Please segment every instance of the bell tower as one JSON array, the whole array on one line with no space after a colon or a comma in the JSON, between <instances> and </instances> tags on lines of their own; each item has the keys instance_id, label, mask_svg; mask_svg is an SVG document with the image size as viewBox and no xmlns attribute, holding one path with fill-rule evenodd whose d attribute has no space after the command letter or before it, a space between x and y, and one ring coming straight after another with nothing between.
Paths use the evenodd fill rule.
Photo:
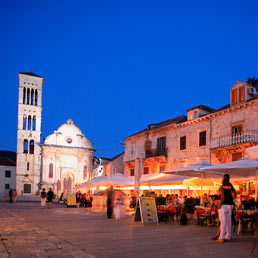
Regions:
<instances>
[{"instance_id":1,"label":"bell tower","mask_svg":"<svg viewBox=\"0 0 258 258\"><path fill-rule=\"evenodd\" d=\"M40 145L41 129L42 100L43 77L37 75L31 72L27 72L23 73L19 73L19 87L18 110L17 146L17 153L16 176L16 188L18 195L34 195L39 193L40 187L41 156L41 149Z\"/></svg>"}]
</instances>

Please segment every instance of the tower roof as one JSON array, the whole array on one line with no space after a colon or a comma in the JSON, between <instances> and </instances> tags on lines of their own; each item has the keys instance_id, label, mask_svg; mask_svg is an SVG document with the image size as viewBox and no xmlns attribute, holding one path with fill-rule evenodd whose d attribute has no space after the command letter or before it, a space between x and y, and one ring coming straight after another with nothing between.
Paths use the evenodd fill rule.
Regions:
<instances>
[{"instance_id":1,"label":"tower roof","mask_svg":"<svg viewBox=\"0 0 258 258\"><path fill-rule=\"evenodd\" d=\"M27 75L37 77L42 78L44 78L31 72L20 72L19 74Z\"/></svg>"}]
</instances>

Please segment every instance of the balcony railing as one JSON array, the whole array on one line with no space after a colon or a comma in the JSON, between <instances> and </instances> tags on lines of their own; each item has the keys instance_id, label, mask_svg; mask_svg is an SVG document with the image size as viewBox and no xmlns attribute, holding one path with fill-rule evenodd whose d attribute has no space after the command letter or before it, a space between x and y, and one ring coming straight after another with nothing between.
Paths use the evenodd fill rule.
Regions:
<instances>
[{"instance_id":1,"label":"balcony railing","mask_svg":"<svg viewBox=\"0 0 258 258\"><path fill-rule=\"evenodd\" d=\"M145 158L155 157L160 156L167 156L167 148L162 148L164 149L158 149L146 150L145 153Z\"/></svg>"},{"instance_id":2,"label":"balcony railing","mask_svg":"<svg viewBox=\"0 0 258 258\"><path fill-rule=\"evenodd\" d=\"M258 141L258 131L254 131L256 130L252 131L248 131L236 134L219 137L215 138L211 140L211 144L210 148L213 149L225 147L230 146L237 145L245 143L257 143Z\"/></svg>"}]
</instances>

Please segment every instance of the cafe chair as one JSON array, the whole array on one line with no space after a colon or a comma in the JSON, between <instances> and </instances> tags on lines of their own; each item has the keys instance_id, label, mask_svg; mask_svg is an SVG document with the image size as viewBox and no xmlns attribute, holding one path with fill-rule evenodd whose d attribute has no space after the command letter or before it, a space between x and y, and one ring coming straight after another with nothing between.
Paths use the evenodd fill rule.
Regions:
<instances>
[{"instance_id":1,"label":"cafe chair","mask_svg":"<svg viewBox=\"0 0 258 258\"><path fill-rule=\"evenodd\" d=\"M158 221L160 222L164 222L167 223L169 215L166 207L162 206L163 205L158 205L157 208Z\"/></svg>"},{"instance_id":2,"label":"cafe chair","mask_svg":"<svg viewBox=\"0 0 258 258\"><path fill-rule=\"evenodd\" d=\"M167 223L168 219L168 212L169 211L165 210L160 211L162 210L158 211L157 216L158 214L158 220L159 222L163 222Z\"/></svg>"},{"instance_id":3,"label":"cafe chair","mask_svg":"<svg viewBox=\"0 0 258 258\"><path fill-rule=\"evenodd\" d=\"M232 228L234 233L236 233L239 225L239 222L237 218L237 211L238 211L236 207L234 205L232 212Z\"/></svg>"},{"instance_id":4,"label":"cafe chair","mask_svg":"<svg viewBox=\"0 0 258 258\"><path fill-rule=\"evenodd\" d=\"M254 230L254 234L253 232L254 238L253 246L251 252L252 253L253 253L255 248L258 241L258 211L255 215L254 224L255 225Z\"/></svg>"},{"instance_id":5,"label":"cafe chair","mask_svg":"<svg viewBox=\"0 0 258 258\"><path fill-rule=\"evenodd\" d=\"M253 214L248 210L243 210L242 213L240 220L240 223L242 227L242 232L245 233L251 230L252 232L253 230L254 221L255 217L254 214Z\"/></svg>"},{"instance_id":6,"label":"cafe chair","mask_svg":"<svg viewBox=\"0 0 258 258\"><path fill-rule=\"evenodd\" d=\"M200 214L199 217L199 221L202 227L208 225L208 224L211 219L210 217L210 213L203 213L205 214Z\"/></svg>"}]
</instances>

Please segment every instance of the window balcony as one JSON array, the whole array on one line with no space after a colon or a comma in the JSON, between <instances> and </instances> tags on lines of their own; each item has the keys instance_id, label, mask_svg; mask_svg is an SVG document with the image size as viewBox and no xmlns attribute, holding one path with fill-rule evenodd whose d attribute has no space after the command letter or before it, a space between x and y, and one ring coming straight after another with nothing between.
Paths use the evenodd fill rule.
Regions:
<instances>
[{"instance_id":1,"label":"window balcony","mask_svg":"<svg viewBox=\"0 0 258 258\"><path fill-rule=\"evenodd\" d=\"M232 146L237 145L245 144L248 143L252 143L257 144L258 142L258 131L254 130L252 131L248 131L231 135L224 136L215 138L211 140L211 144L210 149L214 149Z\"/></svg>"},{"instance_id":2,"label":"window balcony","mask_svg":"<svg viewBox=\"0 0 258 258\"><path fill-rule=\"evenodd\" d=\"M167 157L167 151L168 149L167 148L157 149L158 148L150 150L145 150L145 158L149 158L154 157L163 156Z\"/></svg>"}]
</instances>

